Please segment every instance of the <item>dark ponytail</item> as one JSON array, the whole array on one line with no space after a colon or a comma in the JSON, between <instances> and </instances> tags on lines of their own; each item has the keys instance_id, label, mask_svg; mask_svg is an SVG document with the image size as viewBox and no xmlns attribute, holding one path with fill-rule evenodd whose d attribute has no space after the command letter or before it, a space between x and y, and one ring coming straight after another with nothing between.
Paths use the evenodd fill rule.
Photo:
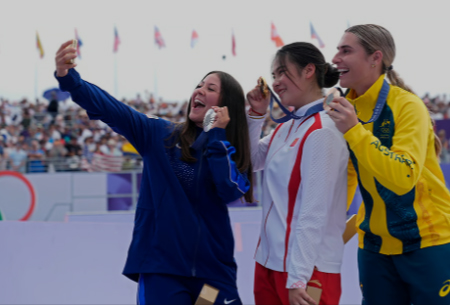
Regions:
<instances>
[{"instance_id":1,"label":"dark ponytail","mask_svg":"<svg viewBox=\"0 0 450 305\"><path fill-rule=\"evenodd\" d=\"M277 51L275 58L285 67L287 58L299 68L299 72L309 64L314 64L316 68L316 72L315 72L317 83L320 89L325 87L328 88L334 86L339 81L339 73L336 68L332 67L329 63L326 62L324 57L320 50L317 47L310 43L304 42L296 42L284 46Z\"/></svg>"},{"instance_id":2,"label":"dark ponytail","mask_svg":"<svg viewBox=\"0 0 450 305\"><path fill-rule=\"evenodd\" d=\"M324 87L329 88L337 84L339 80L340 73L336 67L334 67L328 63L326 63L326 70L324 76L324 81L323 83Z\"/></svg>"}]
</instances>

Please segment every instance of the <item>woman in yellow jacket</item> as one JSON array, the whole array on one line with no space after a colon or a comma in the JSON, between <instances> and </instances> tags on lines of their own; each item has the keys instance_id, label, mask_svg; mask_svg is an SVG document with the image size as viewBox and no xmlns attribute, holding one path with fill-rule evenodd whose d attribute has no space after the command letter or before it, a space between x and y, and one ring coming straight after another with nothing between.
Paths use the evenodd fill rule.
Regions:
<instances>
[{"instance_id":1,"label":"woman in yellow jacket","mask_svg":"<svg viewBox=\"0 0 450 305\"><path fill-rule=\"evenodd\" d=\"M328 113L344 136L349 146L351 159L349 173L358 181L363 199L357 218L359 238L358 263L364 304L450 304L450 194L446 186L436 153L434 132L429 114L425 105L404 83L392 66L395 55L395 45L391 33L381 26L368 24L354 26L347 29L338 45L338 52L332 60L340 72L340 86L349 89L347 96L333 99ZM389 82L385 80L386 74Z\"/></svg>"}]
</instances>

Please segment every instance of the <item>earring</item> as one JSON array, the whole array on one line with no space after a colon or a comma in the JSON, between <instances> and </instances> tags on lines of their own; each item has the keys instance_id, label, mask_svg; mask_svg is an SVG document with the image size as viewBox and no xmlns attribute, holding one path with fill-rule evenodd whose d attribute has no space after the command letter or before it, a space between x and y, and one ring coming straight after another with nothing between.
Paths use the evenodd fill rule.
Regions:
<instances>
[{"instance_id":1,"label":"earring","mask_svg":"<svg viewBox=\"0 0 450 305\"><path fill-rule=\"evenodd\" d=\"M372 68L376 68L374 67L377 65L373 64L371 66Z\"/></svg>"}]
</instances>

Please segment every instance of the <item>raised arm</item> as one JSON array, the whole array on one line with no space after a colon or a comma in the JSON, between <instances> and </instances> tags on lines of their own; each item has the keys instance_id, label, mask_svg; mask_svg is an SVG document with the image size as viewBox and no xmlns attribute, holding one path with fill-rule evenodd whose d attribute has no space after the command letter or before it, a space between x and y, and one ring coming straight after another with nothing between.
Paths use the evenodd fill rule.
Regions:
<instances>
[{"instance_id":1,"label":"raised arm","mask_svg":"<svg viewBox=\"0 0 450 305\"><path fill-rule=\"evenodd\" d=\"M71 40L61 45L56 55L56 69L55 76L59 83L61 90L70 92L73 101L78 104L87 111L90 119L101 120L109 125L114 131L125 136L138 151L142 156L146 154L148 148L152 146L149 141L157 139L161 133L161 129L168 124L158 120L152 119L119 101L103 90L95 85L83 80L75 69L76 63L68 63L69 60L76 58L76 53L75 48L69 47Z\"/></svg>"},{"instance_id":2,"label":"raised arm","mask_svg":"<svg viewBox=\"0 0 450 305\"><path fill-rule=\"evenodd\" d=\"M266 117L266 113L270 98L269 95L263 96L260 86L258 85L247 93L247 100L251 107L247 116L247 120L249 128L249 132L251 149L251 155L253 170L256 172L264 169L266 157L272 133L262 139L261 138L262 127L263 127Z\"/></svg>"}]
</instances>

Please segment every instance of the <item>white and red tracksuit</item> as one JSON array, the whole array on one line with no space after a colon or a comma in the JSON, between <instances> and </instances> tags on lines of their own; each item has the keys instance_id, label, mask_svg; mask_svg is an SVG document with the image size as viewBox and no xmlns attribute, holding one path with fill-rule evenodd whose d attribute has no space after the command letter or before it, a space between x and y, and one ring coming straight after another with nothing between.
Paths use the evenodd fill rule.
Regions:
<instances>
[{"instance_id":1,"label":"white and red tracksuit","mask_svg":"<svg viewBox=\"0 0 450 305\"><path fill-rule=\"evenodd\" d=\"M286 288L305 288L313 273L315 266L319 272L340 273L344 245L342 236L346 225L347 183L347 168L349 153L345 140L324 110L313 115L297 120L291 120L278 126L270 135L260 139L261 130L265 117L248 117L251 141L253 167L255 171L264 170L261 202L263 214L260 237L255 256L256 261L263 266L274 271L288 272ZM303 116L310 107L323 102L323 98L302 107L294 113L298 116Z\"/></svg>"}]
</instances>

